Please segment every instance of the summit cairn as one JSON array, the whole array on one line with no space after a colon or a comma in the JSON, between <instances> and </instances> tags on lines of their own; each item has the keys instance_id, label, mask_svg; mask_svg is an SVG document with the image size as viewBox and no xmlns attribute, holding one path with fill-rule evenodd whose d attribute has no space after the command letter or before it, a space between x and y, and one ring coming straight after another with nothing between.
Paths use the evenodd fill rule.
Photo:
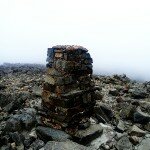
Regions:
<instances>
[{"instance_id":1,"label":"summit cairn","mask_svg":"<svg viewBox=\"0 0 150 150\"><path fill-rule=\"evenodd\" d=\"M69 133L79 129L84 129L90 126L89 118L93 114L93 110L95 103L94 95L96 88L94 83L92 79L92 65L93 61L91 57L86 48L79 46L75 46L65 45L63 46L59 45L48 49L47 56L47 69L46 73L45 82L43 86L43 91L42 95L43 101L43 108L46 114L42 118L44 124L51 127L67 131Z\"/></svg>"}]
</instances>

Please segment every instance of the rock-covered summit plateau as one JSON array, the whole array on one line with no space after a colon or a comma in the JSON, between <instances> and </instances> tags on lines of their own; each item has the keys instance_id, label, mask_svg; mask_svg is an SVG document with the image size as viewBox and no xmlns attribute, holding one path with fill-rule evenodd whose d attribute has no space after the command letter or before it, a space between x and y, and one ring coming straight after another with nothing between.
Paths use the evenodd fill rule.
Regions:
<instances>
[{"instance_id":1,"label":"rock-covered summit plateau","mask_svg":"<svg viewBox=\"0 0 150 150\"><path fill-rule=\"evenodd\" d=\"M131 80L125 75L116 75L110 76L92 75L91 65L89 68L88 66L93 60L88 56L88 52L86 48L75 46L71 47L67 46L54 46L53 50L57 49L56 60L52 59L48 56L53 55L49 51L47 60L48 64L46 68L44 65L24 64L5 64L0 66L0 150L68 150L72 149L77 150L135 150L150 150L150 82L139 82ZM48 98L48 104L47 102L43 104L43 89L49 90L49 92L56 92L57 100L63 103L50 103L51 98ZM83 58L84 53L84 61L78 61L70 66L66 61L72 61L65 53L76 52L80 49L80 54ZM45 80L46 76L51 76L50 73L55 73L54 70L54 64L58 69L57 75L66 75L57 83L56 73L55 75L56 80ZM72 98L60 97L63 95L75 91L77 88L79 92L72 96ZM69 68L76 67L76 72L72 71L68 72L67 67ZM49 112L45 111L46 104L53 111ZM72 117L77 125L72 128ZM56 115L52 120L49 120L52 113ZM71 55L73 60L80 59ZM75 116L74 117L75 111L79 114L79 117ZM63 55L60 54L60 49L64 49L63 50ZM81 115L81 112L85 112L85 115ZM52 68L49 74L48 75L48 70ZM84 97L86 97L89 101L84 100ZM60 115L65 116L65 118L59 117ZM73 109L78 105L78 109ZM61 56L66 56L61 59L60 59ZM60 67L61 65L65 65L65 67ZM56 63L56 61L61 62L62 63ZM47 86L50 82L51 86ZM67 76L69 74L72 78ZM66 87L68 83L69 88ZM45 119L43 123L43 118ZM86 56L87 60L85 61Z\"/></svg>"}]
</instances>

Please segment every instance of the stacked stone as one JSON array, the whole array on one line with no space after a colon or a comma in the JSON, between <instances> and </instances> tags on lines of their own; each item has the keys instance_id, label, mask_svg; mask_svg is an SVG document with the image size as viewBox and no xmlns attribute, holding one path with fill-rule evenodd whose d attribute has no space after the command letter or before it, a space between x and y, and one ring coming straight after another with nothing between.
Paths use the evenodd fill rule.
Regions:
<instances>
[{"instance_id":1,"label":"stacked stone","mask_svg":"<svg viewBox=\"0 0 150 150\"><path fill-rule=\"evenodd\" d=\"M70 46L67 45L63 46L55 46L51 48L48 48L47 57L47 69L46 73L45 82L43 86L43 107L45 111L46 109L46 114L44 119L44 123L48 125L62 129L63 128L67 128L73 126L79 125L79 123L86 118L89 118L91 115L95 104L94 95L95 88L94 83L91 78L92 72L92 65L93 61L87 49L80 46Z\"/></svg>"}]
</instances>

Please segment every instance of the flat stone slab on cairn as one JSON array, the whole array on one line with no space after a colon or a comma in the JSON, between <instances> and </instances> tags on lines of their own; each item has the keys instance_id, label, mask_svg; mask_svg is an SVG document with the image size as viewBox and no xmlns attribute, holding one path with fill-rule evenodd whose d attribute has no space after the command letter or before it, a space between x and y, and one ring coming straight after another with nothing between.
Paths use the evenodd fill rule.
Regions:
<instances>
[{"instance_id":1,"label":"flat stone slab on cairn","mask_svg":"<svg viewBox=\"0 0 150 150\"><path fill-rule=\"evenodd\" d=\"M66 141L72 138L71 137L71 136L66 133L63 131L54 129L47 127L38 126L36 129L36 131L37 133L40 138L41 139L46 142L53 140L54 141L60 141L58 142Z\"/></svg>"},{"instance_id":2,"label":"flat stone slab on cairn","mask_svg":"<svg viewBox=\"0 0 150 150\"><path fill-rule=\"evenodd\" d=\"M63 130L70 134L74 135L78 135L81 133L77 131L86 124L88 124L90 116L93 114L93 108L95 104L95 91L97 90L92 79L92 65L93 61L87 49L80 46L76 46L64 45L65 46L58 45L60 46L55 46L51 48L48 48L47 57L47 70L45 80L43 87L43 91L42 95L43 101L42 100L43 108L45 114L42 118L44 124L53 128ZM98 128L94 128L98 130L93 132L98 132L101 130Z\"/></svg>"},{"instance_id":3,"label":"flat stone slab on cairn","mask_svg":"<svg viewBox=\"0 0 150 150\"><path fill-rule=\"evenodd\" d=\"M93 124L95 125L91 125L86 129L82 130L78 130L75 134L74 136L78 142L79 141L81 142L79 143L85 144L85 145L89 143L94 139L98 137L102 134L103 130L103 128L98 124Z\"/></svg>"}]
</instances>

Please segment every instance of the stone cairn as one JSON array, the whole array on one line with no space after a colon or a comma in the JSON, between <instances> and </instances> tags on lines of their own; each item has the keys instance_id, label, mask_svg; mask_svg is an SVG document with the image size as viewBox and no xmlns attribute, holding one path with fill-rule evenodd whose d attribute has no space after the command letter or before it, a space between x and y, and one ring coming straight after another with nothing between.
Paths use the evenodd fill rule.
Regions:
<instances>
[{"instance_id":1,"label":"stone cairn","mask_svg":"<svg viewBox=\"0 0 150 150\"><path fill-rule=\"evenodd\" d=\"M43 123L54 128L65 130L70 130L82 128L86 128L86 126L89 122L89 119L93 112L93 108L95 103L94 95L96 88L92 79L92 65L93 61L87 49L80 46L70 46L67 45L63 46L55 46L51 48L48 48L47 57L47 69L46 73L45 82L43 86L43 92L42 96L43 100L43 110L45 111L45 115L42 117Z\"/></svg>"}]
</instances>

